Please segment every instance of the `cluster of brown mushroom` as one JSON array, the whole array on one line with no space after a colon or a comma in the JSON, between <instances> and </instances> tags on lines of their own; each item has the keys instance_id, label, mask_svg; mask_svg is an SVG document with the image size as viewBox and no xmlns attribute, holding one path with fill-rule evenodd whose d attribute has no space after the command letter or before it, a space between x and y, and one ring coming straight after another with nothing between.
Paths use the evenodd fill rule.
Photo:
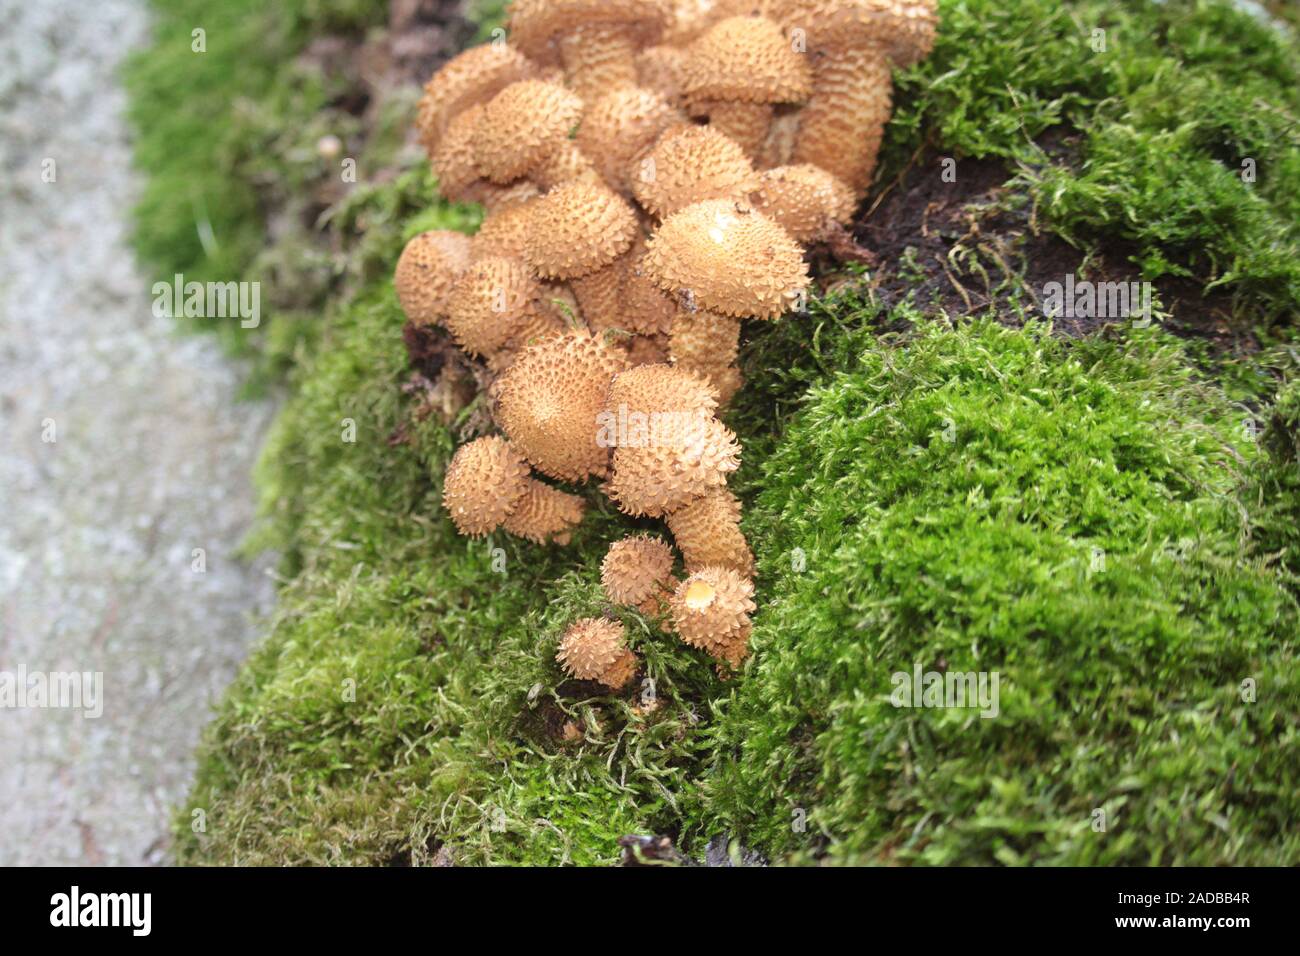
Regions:
<instances>
[{"instance_id":1,"label":"cluster of brown mushroom","mask_svg":"<svg viewBox=\"0 0 1300 956\"><path fill-rule=\"evenodd\" d=\"M443 326L463 351L482 361L495 423L505 435L479 438L459 449L446 474L443 501L460 532L478 537L499 528L535 541L565 543L583 514L583 500L532 476L579 483L595 476L624 513L665 519L686 566L685 580L673 579L674 553L662 540L637 536L612 546L601 577L612 601L667 615L679 636L731 667L744 659L750 627L753 558L739 526L740 508L725 479L739 464L740 445L715 415L742 384L736 364L741 318L776 319L799 303L809 283L804 246L825 241L848 220L869 185L891 103L891 70L925 57L934 38L935 0L515 0L508 21L507 40L468 50L445 64L426 85L416 124L444 197L483 204L487 215L476 236L433 230L411 240L396 266L396 292L412 324ZM573 625L562 644L560 660L572 675L620 687L635 671L619 625L591 619Z\"/></svg>"}]
</instances>

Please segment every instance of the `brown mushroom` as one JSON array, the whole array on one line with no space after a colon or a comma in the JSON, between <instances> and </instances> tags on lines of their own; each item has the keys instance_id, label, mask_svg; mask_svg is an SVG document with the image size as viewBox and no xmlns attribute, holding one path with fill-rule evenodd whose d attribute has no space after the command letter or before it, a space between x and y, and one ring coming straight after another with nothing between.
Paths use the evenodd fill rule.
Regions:
<instances>
[{"instance_id":1,"label":"brown mushroom","mask_svg":"<svg viewBox=\"0 0 1300 956\"><path fill-rule=\"evenodd\" d=\"M690 205L704 200L738 198L756 183L755 172L743 149L729 137L710 127L684 126L669 129L636 166L632 175L632 187L637 199L646 210L658 218L664 218Z\"/></svg>"},{"instance_id":2,"label":"brown mushroom","mask_svg":"<svg viewBox=\"0 0 1300 956\"><path fill-rule=\"evenodd\" d=\"M576 138L577 147L596 167L610 187L625 196L632 196L631 177L641 159L654 145L661 134L671 126L688 123L685 114L654 91L638 87L623 87L611 91L591 102L584 113Z\"/></svg>"},{"instance_id":3,"label":"brown mushroom","mask_svg":"<svg viewBox=\"0 0 1300 956\"><path fill-rule=\"evenodd\" d=\"M776 22L761 16L733 16L717 22L690 45L682 73L682 94L691 115L708 117L709 124L737 142L751 159L757 159L764 143L776 104L793 104L807 100L812 88L811 71L804 55L797 51Z\"/></svg>"},{"instance_id":4,"label":"brown mushroom","mask_svg":"<svg viewBox=\"0 0 1300 956\"><path fill-rule=\"evenodd\" d=\"M606 474L611 449L598 443L597 417L602 411L612 377L626 366L626 355L585 330L572 330L525 347L498 381L498 417L512 443L540 472L562 480L581 481L592 475Z\"/></svg>"},{"instance_id":5,"label":"brown mushroom","mask_svg":"<svg viewBox=\"0 0 1300 956\"><path fill-rule=\"evenodd\" d=\"M656 43L671 20L671 5L665 0L514 0L507 27L513 44L540 63L562 65L568 85L583 99L593 99L610 89L637 84L635 53L642 46Z\"/></svg>"},{"instance_id":6,"label":"brown mushroom","mask_svg":"<svg viewBox=\"0 0 1300 956\"><path fill-rule=\"evenodd\" d=\"M688 307L702 308L734 317L776 318L797 302L810 281L802 249L781 227L745 203L725 200L710 200L693 204L668 217L649 241L643 268L667 292L688 300Z\"/></svg>"},{"instance_id":7,"label":"brown mushroom","mask_svg":"<svg viewBox=\"0 0 1300 956\"><path fill-rule=\"evenodd\" d=\"M447 61L426 84L419 104L416 123L419 139L431 156L439 144L451 121L462 111L475 104L485 102L510 83L537 76L538 68L515 48L504 44L488 44L467 50Z\"/></svg>"},{"instance_id":8,"label":"brown mushroom","mask_svg":"<svg viewBox=\"0 0 1300 956\"><path fill-rule=\"evenodd\" d=\"M415 325L436 325L445 318L446 298L458 277L469 264L470 252L470 238L460 233L447 230L434 230L421 233L410 240L399 257L394 276L395 290L400 304L408 319Z\"/></svg>"},{"instance_id":9,"label":"brown mushroom","mask_svg":"<svg viewBox=\"0 0 1300 956\"><path fill-rule=\"evenodd\" d=\"M532 206L524 251L528 263L541 277L566 281L576 296L583 316L594 330L618 327L621 307L619 299L622 271L614 265L631 247L640 229L632 206L603 184L575 181L556 186Z\"/></svg>"},{"instance_id":10,"label":"brown mushroom","mask_svg":"<svg viewBox=\"0 0 1300 956\"><path fill-rule=\"evenodd\" d=\"M599 173L579 152L570 138L582 115L582 100L559 84L540 80L524 80L508 85L486 103L474 126L472 145L478 169L491 182L502 184L527 176L543 189L571 179L587 177L599 181Z\"/></svg>"},{"instance_id":11,"label":"brown mushroom","mask_svg":"<svg viewBox=\"0 0 1300 956\"><path fill-rule=\"evenodd\" d=\"M709 566L694 572L679 583L670 601L671 623L684 642L704 650L717 659L735 669L748 654L748 641L752 628L750 615L755 611L753 583L730 567Z\"/></svg>"},{"instance_id":12,"label":"brown mushroom","mask_svg":"<svg viewBox=\"0 0 1300 956\"><path fill-rule=\"evenodd\" d=\"M621 623L601 618L585 618L575 622L565 631L558 648L557 659L566 673L579 680L590 680L598 682L614 692L627 685L634 675L637 664L636 657L626 644L626 631Z\"/></svg>"},{"instance_id":13,"label":"brown mushroom","mask_svg":"<svg viewBox=\"0 0 1300 956\"><path fill-rule=\"evenodd\" d=\"M504 520L502 526L507 532L539 544L553 543L566 546L570 541L572 529L581 522L586 506L582 497L561 491L529 477L525 484L525 490L512 511Z\"/></svg>"},{"instance_id":14,"label":"brown mushroom","mask_svg":"<svg viewBox=\"0 0 1300 956\"><path fill-rule=\"evenodd\" d=\"M446 469L443 488L443 504L460 533L473 537L480 537L498 528L517 508L527 489L529 470L522 457L501 436L487 436L475 440L459 448Z\"/></svg>"},{"instance_id":15,"label":"brown mushroom","mask_svg":"<svg viewBox=\"0 0 1300 956\"><path fill-rule=\"evenodd\" d=\"M447 298L446 326L458 344L471 354L494 358L504 351L517 349L540 337L563 332L565 324L544 302L543 289L522 260L500 257L488 257L471 264L459 278Z\"/></svg>"},{"instance_id":16,"label":"brown mushroom","mask_svg":"<svg viewBox=\"0 0 1300 956\"><path fill-rule=\"evenodd\" d=\"M606 593L615 604L634 607L646 614L657 614L670 593L669 586L674 584L672 576L674 558L671 548L660 538L647 535L635 535L613 542L601 564L601 582Z\"/></svg>"},{"instance_id":17,"label":"brown mushroom","mask_svg":"<svg viewBox=\"0 0 1300 956\"><path fill-rule=\"evenodd\" d=\"M747 196L755 208L781 225L797 241L804 243L821 241L838 224L846 223L851 219L856 203L853 191L833 175L820 167L808 163L772 168L759 174L757 184Z\"/></svg>"},{"instance_id":18,"label":"brown mushroom","mask_svg":"<svg viewBox=\"0 0 1300 956\"><path fill-rule=\"evenodd\" d=\"M747 542L739 527L740 503L727 488L715 488L668 515L666 521L688 570L693 571L713 564L733 568L746 577L753 574L754 560Z\"/></svg>"}]
</instances>

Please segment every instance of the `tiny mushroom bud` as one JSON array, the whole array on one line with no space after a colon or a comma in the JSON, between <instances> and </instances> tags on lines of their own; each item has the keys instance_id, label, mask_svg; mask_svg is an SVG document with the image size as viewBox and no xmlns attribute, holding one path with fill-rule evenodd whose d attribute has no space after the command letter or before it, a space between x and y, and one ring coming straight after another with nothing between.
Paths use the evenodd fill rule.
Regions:
<instances>
[{"instance_id":1,"label":"tiny mushroom bud","mask_svg":"<svg viewBox=\"0 0 1300 956\"><path fill-rule=\"evenodd\" d=\"M635 674L637 663L636 657L626 644L626 631L621 623L600 618L584 618L573 623L565 632L559 644L557 660L567 674L579 680L589 680L599 682L613 692L625 687Z\"/></svg>"},{"instance_id":2,"label":"tiny mushroom bud","mask_svg":"<svg viewBox=\"0 0 1300 956\"><path fill-rule=\"evenodd\" d=\"M752 599L754 591L752 582L731 568L710 566L694 572L678 584L670 602L672 624L684 642L704 650L712 656L734 668L740 664L748 652L748 641L752 628L750 616L757 607Z\"/></svg>"}]
</instances>

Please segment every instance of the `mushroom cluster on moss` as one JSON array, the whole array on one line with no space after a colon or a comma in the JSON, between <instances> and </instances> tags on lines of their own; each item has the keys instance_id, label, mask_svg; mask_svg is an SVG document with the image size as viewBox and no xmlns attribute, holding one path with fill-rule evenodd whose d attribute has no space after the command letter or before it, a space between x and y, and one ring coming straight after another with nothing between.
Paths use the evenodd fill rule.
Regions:
<instances>
[{"instance_id":1,"label":"mushroom cluster on moss","mask_svg":"<svg viewBox=\"0 0 1300 956\"><path fill-rule=\"evenodd\" d=\"M716 415L743 385L736 362L743 319L774 320L799 307L810 282L805 247L835 238L868 190L891 105L892 70L928 55L936 27L935 0L514 0L504 41L470 49L444 64L423 89L416 126L444 197L482 204L487 214L476 236L436 230L413 237L398 261L394 286L413 326L442 326L464 353L482 362L482 382L498 434L460 448L447 470L443 502L460 532L477 537L500 529L540 542L566 543L583 513L583 499L533 476L578 484L594 478L624 513L664 520L686 567L683 582L672 578L673 551L660 539L632 538L610 549L601 578L613 601L665 616L682 638L734 667L747 648L754 563L726 477L739 466L740 444ZM560 655L570 673L593 674L615 647L608 629L589 623Z\"/></svg>"}]
</instances>

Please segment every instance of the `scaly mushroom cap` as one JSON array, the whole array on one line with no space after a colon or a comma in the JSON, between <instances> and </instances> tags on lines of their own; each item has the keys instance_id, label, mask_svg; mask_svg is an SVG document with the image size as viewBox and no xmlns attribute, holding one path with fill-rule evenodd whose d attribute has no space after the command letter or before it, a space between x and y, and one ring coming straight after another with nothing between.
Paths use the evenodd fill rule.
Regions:
<instances>
[{"instance_id":1,"label":"scaly mushroom cap","mask_svg":"<svg viewBox=\"0 0 1300 956\"><path fill-rule=\"evenodd\" d=\"M471 187L480 180L481 174L476 158L477 153L474 142L475 129L484 111L482 104L475 104L463 110L450 121L436 148L430 153L430 161L433 173L437 177L439 192L450 201L457 202L473 201L475 197Z\"/></svg>"},{"instance_id":2,"label":"scaly mushroom cap","mask_svg":"<svg viewBox=\"0 0 1300 956\"><path fill-rule=\"evenodd\" d=\"M626 606L639 606L657 597L672 577L674 558L671 548L660 538L646 535L625 537L611 545L601 565L601 583L612 602Z\"/></svg>"},{"instance_id":3,"label":"scaly mushroom cap","mask_svg":"<svg viewBox=\"0 0 1300 956\"><path fill-rule=\"evenodd\" d=\"M798 242L808 242L823 237L830 224L847 222L852 216L856 203L852 190L830 173L815 165L805 163L774 168L760 173L757 186L748 194L749 201L761 212L781 225Z\"/></svg>"},{"instance_id":4,"label":"scaly mushroom cap","mask_svg":"<svg viewBox=\"0 0 1300 956\"><path fill-rule=\"evenodd\" d=\"M799 128L791 158L793 164L810 163L829 171L859 196L864 195L870 185L884 131L892 110L892 81L889 65L877 48L849 48L818 60L815 69L815 94L801 111Z\"/></svg>"},{"instance_id":5,"label":"scaly mushroom cap","mask_svg":"<svg viewBox=\"0 0 1300 956\"><path fill-rule=\"evenodd\" d=\"M526 347L498 381L500 422L516 448L540 471L560 480L581 481L592 475L602 475L607 471L610 449L597 444L598 422L612 377L626 367L626 354L583 330L573 330Z\"/></svg>"},{"instance_id":6,"label":"scaly mushroom cap","mask_svg":"<svg viewBox=\"0 0 1300 956\"><path fill-rule=\"evenodd\" d=\"M892 65L903 69L927 57L932 49L937 25L936 0L725 0L724 5L736 12L756 12L776 21L785 29L802 29L807 39L809 52L834 51L865 45L880 46Z\"/></svg>"},{"instance_id":7,"label":"scaly mushroom cap","mask_svg":"<svg viewBox=\"0 0 1300 956\"><path fill-rule=\"evenodd\" d=\"M675 366L691 371L729 366L737 358L740 329L740 320L701 309L694 312L679 309L674 317L669 334L669 356Z\"/></svg>"},{"instance_id":8,"label":"scaly mushroom cap","mask_svg":"<svg viewBox=\"0 0 1300 956\"><path fill-rule=\"evenodd\" d=\"M715 418L700 412L674 413L649 413L644 422L632 420L627 428L627 443L619 445L614 452L612 474L603 490L627 514L659 517L683 506L713 489L725 486L726 476L739 467L740 447L734 434Z\"/></svg>"},{"instance_id":9,"label":"scaly mushroom cap","mask_svg":"<svg viewBox=\"0 0 1300 956\"><path fill-rule=\"evenodd\" d=\"M579 97L559 84L540 80L522 80L506 87L487 102L476 124L473 142L479 167L487 178L496 183L506 183L526 175L543 165L561 145L567 143L570 134L581 118L583 105Z\"/></svg>"},{"instance_id":10,"label":"scaly mushroom cap","mask_svg":"<svg viewBox=\"0 0 1300 956\"><path fill-rule=\"evenodd\" d=\"M702 200L735 198L741 196L755 181L754 170L743 148L718 130L706 126L685 126L668 130L632 171L632 187L638 201L654 216L663 218Z\"/></svg>"},{"instance_id":11,"label":"scaly mushroom cap","mask_svg":"<svg viewBox=\"0 0 1300 956\"><path fill-rule=\"evenodd\" d=\"M558 490L530 477L525 483L525 489L512 512L503 520L503 527L507 532L539 544L553 543L566 546L571 538L571 530L581 522L586 505L581 497Z\"/></svg>"},{"instance_id":12,"label":"scaly mushroom cap","mask_svg":"<svg viewBox=\"0 0 1300 956\"><path fill-rule=\"evenodd\" d=\"M470 240L470 254L473 261L491 257L524 258L525 241L528 234L531 211L541 197L534 197L493 212L484 219L478 231Z\"/></svg>"},{"instance_id":13,"label":"scaly mushroom cap","mask_svg":"<svg viewBox=\"0 0 1300 956\"><path fill-rule=\"evenodd\" d=\"M631 195L631 175L639 159L650 149L661 134L671 125L688 123L686 115L654 91L638 87L626 87L612 90L591 103L586 110L576 136L577 146L593 163L611 188L625 195Z\"/></svg>"},{"instance_id":14,"label":"scaly mushroom cap","mask_svg":"<svg viewBox=\"0 0 1300 956\"><path fill-rule=\"evenodd\" d=\"M443 489L443 504L461 534L478 537L495 530L515 511L527 489L529 470L523 459L499 435L480 438L461 447L452 459L446 471Z\"/></svg>"},{"instance_id":15,"label":"scaly mushroom cap","mask_svg":"<svg viewBox=\"0 0 1300 956\"><path fill-rule=\"evenodd\" d=\"M752 627L750 616L755 610L753 583L730 568L713 566L703 568L689 575L677 587L670 602L671 621L683 641L733 665L739 664L747 652L747 642Z\"/></svg>"},{"instance_id":16,"label":"scaly mushroom cap","mask_svg":"<svg viewBox=\"0 0 1300 956\"><path fill-rule=\"evenodd\" d=\"M628 203L607 187L587 182L575 181L556 186L531 206L531 216L525 242L525 257L535 271L544 278L571 279L583 277L607 266L630 248L639 228L635 213Z\"/></svg>"},{"instance_id":17,"label":"scaly mushroom cap","mask_svg":"<svg viewBox=\"0 0 1300 956\"><path fill-rule=\"evenodd\" d=\"M658 45L645 48L636 55L635 60L639 86L656 92L671 104L677 104L681 96L681 77L687 51L678 47L666 45Z\"/></svg>"},{"instance_id":18,"label":"scaly mushroom cap","mask_svg":"<svg viewBox=\"0 0 1300 956\"><path fill-rule=\"evenodd\" d=\"M469 49L447 61L426 84L419 104L416 125L421 143L432 155L453 118L466 108L489 99L510 83L535 76L538 68L515 48L504 44L488 44Z\"/></svg>"},{"instance_id":19,"label":"scaly mushroom cap","mask_svg":"<svg viewBox=\"0 0 1300 956\"><path fill-rule=\"evenodd\" d=\"M544 334L548 329L557 333L563 330L563 323L542 305L542 287L533 277L522 260L497 257L489 257L472 264L460 277L448 297L446 326L459 345L472 354L491 356L522 336Z\"/></svg>"},{"instance_id":20,"label":"scaly mushroom cap","mask_svg":"<svg viewBox=\"0 0 1300 956\"><path fill-rule=\"evenodd\" d=\"M753 574L754 560L746 540L739 527L740 503L727 488L715 488L704 495L669 514L666 521L689 572L708 566L715 565L733 568L745 577Z\"/></svg>"},{"instance_id":21,"label":"scaly mushroom cap","mask_svg":"<svg viewBox=\"0 0 1300 956\"><path fill-rule=\"evenodd\" d=\"M400 305L410 321L417 325L431 325L439 323L445 315L446 298L456 280L470 262L470 238L455 231L435 230L422 233L409 240L399 258L394 277L395 289Z\"/></svg>"},{"instance_id":22,"label":"scaly mushroom cap","mask_svg":"<svg viewBox=\"0 0 1300 956\"><path fill-rule=\"evenodd\" d=\"M569 675L579 680L595 680L616 691L627 684L635 672L636 660L626 643L626 634L623 624L599 618L585 618L571 624L561 639L556 659Z\"/></svg>"},{"instance_id":23,"label":"scaly mushroom cap","mask_svg":"<svg viewBox=\"0 0 1300 956\"><path fill-rule=\"evenodd\" d=\"M516 0L511 5L508 23L508 31L512 43L540 63L553 64L560 60L555 41L582 28L601 26L617 26L627 31L630 39L636 46L655 44L671 21L671 5L665 0Z\"/></svg>"},{"instance_id":24,"label":"scaly mushroom cap","mask_svg":"<svg viewBox=\"0 0 1300 956\"><path fill-rule=\"evenodd\" d=\"M670 216L650 239L643 267L667 293L690 297L696 306L736 317L775 318L785 311L810 282L802 248L776 223L754 210L748 204L724 200L698 202Z\"/></svg>"},{"instance_id":25,"label":"scaly mushroom cap","mask_svg":"<svg viewBox=\"0 0 1300 956\"><path fill-rule=\"evenodd\" d=\"M717 406L717 396L709 385L691 372L664 364L636 366L620 373L612 379L605 409L617 415L622 408L627 413L635 412L647 415L665 412L712 415Z\"/></svg>"},{"instance_id":26,"label":"scaly mushroom cap","mask_svg":"<svg viewBox=\"0 0 1300 956\"><path fill-rule=\"evenodd\" d=\"M804 55L796 51L777 23L762 16L737 16L724 19L713 25L691 44L683 67L682 90L688 103L715 100L770 104L802 102L810 95L812 88L811 71Z\"/></svg>"}]
</instances>

